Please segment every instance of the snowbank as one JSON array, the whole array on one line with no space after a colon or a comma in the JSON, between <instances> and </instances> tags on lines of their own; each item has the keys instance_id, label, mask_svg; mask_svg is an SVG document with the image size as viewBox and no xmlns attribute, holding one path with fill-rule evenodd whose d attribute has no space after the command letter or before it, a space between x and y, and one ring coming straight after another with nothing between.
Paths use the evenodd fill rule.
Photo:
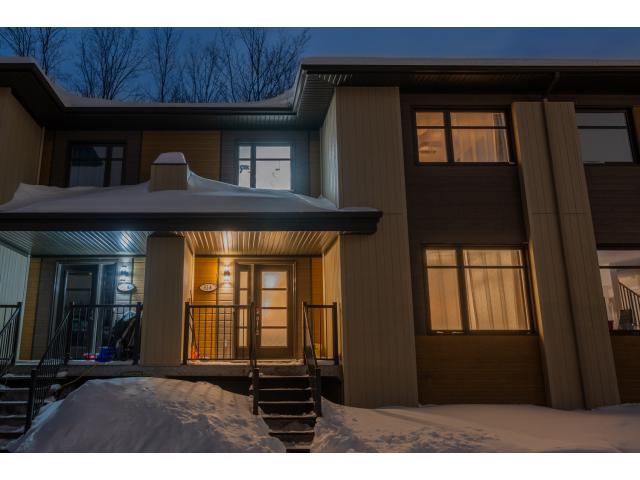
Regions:
<instances>
[{"instance_id":1,"label":"snowbank","mask_svg":"<svg viewBox=\"0 0 640 480\"><path fill-rule=\"evenodd\" d=\"M401 408L362 409L340 406L324 400L323 405L324 416L318 421L312 451L317 452L593 452L640 452L640 405L624 405L588 411L565 411L526 405L469 405L429 406L418 408Z\"/></svg>"},{"instance_id":2,"label":"snowbank","mask_svg":"<svg viewBox=\"0 0 640 480\"><path fill-rule=\"evenodd\" d=\"M263 213L278 212L286 213L295 212L376 211L371 208L355 208L337 209L335 205L325 198L316 198L281 190L257 189L242 187L204 178L189 172L188 190L169 190L149 192L149 182L133 185L110 187L77 187L65 188L38 185L20 184L11 201L0 206L0 212L15 213L159 213L167 212L176 213L192 212L197 213L230 213L253 212Z\"/></svg>"},{"instance_id":3,"label":"snowbank","mask_svg":"<svg viewBox=\"0 0 640 480\"><path fill-rule=\"evenodd\" d=\"M285 452L280 441L268 435L268 428L260 418L251 414L249 399L204 382L193 382L156 378L122 378L107 380L91 380L70 394L63 400L49 405L37 418L29 432L9 445L10 451L27 452Z\"/></svg>"}]
</instances>

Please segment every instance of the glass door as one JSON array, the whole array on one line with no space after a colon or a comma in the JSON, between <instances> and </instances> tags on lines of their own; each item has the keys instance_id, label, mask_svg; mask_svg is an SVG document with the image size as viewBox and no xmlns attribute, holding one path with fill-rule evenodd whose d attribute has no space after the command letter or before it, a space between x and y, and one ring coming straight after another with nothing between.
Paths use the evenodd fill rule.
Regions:
<instances>
[{"instance_id":1,"label":"glass door","mask_svg":"<svg viewBox=\"0 0 640 480\"><path fill-rule=\"evenodd\" d=\"M258 358L292 358L292 316L293 309L292 292L292 267L288 265L255 265L254 272L254 296L256 304L256 314Z\"/></svg>"}]
</instances>

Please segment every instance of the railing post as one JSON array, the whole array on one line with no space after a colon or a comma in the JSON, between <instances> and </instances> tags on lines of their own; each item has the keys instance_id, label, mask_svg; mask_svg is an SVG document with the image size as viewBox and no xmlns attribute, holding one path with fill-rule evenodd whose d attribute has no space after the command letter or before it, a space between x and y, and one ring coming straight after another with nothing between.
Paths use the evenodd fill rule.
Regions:
<instances>
[{"instance_id":1,"label":"railing post","mask_svg":"<svg viewBox=\"0 0 640 480\"><path fill-rule=\"evenodd\" d=\"M28 431L31 426L33 415L34 406L35 400L35 392L37 375L37 371L35 368L31 370L30 376L30 380L28 396L27 410L26 414L25 423L24 434Z\"/></svg>"},{"instance_id":2,"label":"railing post","mask_svg":"<svg viewBox=\"0 0 640 480\"><path fill-rule=\"evenodd\" d=\"M136 302L136 311L134 336L133 361L133 365L139 365L141 346L141 326L142 306L142 302Z\"/></svg>"},{"instance_id":3,"label":"railing post","mask_svg":"<svg viewBox=\"0 0 640 480\"><path fill-rule=\"evenodd\" d=\"M318 417L322 417L321 388L321 369L317 367L315 369L314 381L315 385L313 390L314 404L314 409Z\"/></svg>"},{"instance_id":4,"label":"railing post","mask_svg":"<svg viewBox=\"0 0 640 480\"><path fill-rule=\"evenodd\" d=\"M338 337L337 306L337 302L332 302L332 333L334 364L337 365L339 364L338 345Z\"/></svg>"},{"instance_id":5,"label":"railing post","mask_svg":"<svg viewBox=\"0 0 640 480\"><path fill-rule=\"evenodd\" d=\"M308 324L308 309L307 305L308 305L306 301L303 301L303 352L305 352L307 347L307 332L310 327Z\"/></svg>"},{"instance_id":6,"label":"railing post","mask_svg":"<svg viewBox=\"0 0 640 480\"><path fill-rule=\"evenodd\" d=\"M190 357L189 348L189 340L190 332L189 328L190 324L190 313L189 302L185 302L184 323L183 346L183 364L187 364Z\"/></svg>"},{"instance_id":7,"label":"railing post","mask_svg":"<svg viewBox=\"0 0 640 480\"><path fill-rule=\"evenodd\" d=\"M251 369L252 375L253 399L252 412L254 415L258 415L259 397L259 368L255 367Z\"/></svg>"},{"instance_id":8,"label":"railing post","mask_svg":"<svg viewBox=\"0 0 640 480\"><path fill-rule=\"evenodd\" d=\"M10 365L15 365L18 355L18 350L20 334L20 330L22 309L22 302L18 302L16 309L16 318L14 322L14 330L13 334L14 334L13 342L12 357Z\"/></svg>"},{"instance_id":9,"label":"railing post","mask_svg":"<svg viewBox=\"0 0 640 480\"><path fill-rule=\"evenodd\" d=\"M64 320L66 319L67 323L66 328L67 328L64 354L64 364L67 365L70 359L70 353L72 341L73 329L73 325L74 309L75 303L71 302L69 306L69 310L68 314Z\"/></svg>"}]
</instances>

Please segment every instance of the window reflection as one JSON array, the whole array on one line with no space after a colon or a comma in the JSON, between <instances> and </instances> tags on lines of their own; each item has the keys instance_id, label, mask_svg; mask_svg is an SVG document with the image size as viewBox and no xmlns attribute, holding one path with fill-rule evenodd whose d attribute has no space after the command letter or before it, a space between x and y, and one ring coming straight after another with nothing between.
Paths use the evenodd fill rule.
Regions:
<instances>
[{"instance_id":1,"label":"window reflection","mask_svg":"<svg viewBox=\"0 0 640 480\"><path fill-rule=\"evenodd\" d=\"M610 329L622 331L640 331L640 250L599 250L598 255L600 267L600 275Z\"/></svg>"}]
</instances>

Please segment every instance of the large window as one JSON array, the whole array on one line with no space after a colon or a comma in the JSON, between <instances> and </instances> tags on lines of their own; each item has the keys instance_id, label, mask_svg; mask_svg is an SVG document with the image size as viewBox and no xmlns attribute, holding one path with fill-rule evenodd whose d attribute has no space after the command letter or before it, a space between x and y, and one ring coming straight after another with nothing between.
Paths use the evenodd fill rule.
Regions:
<instances>
[{"instance_id":1,"label":"large window","mask_svg":"<svg viewBox=\"0 0 640 480\"><path fill-rule=\"evenodd\" d=\"M474 111L416 111L416 124L418 159L420 163L508 163L510 159L507 126L504 112Z\"/></svg>"},{"instance_id":2,"label":"large window","mask_svg":"<svg viewBox=\"0 0 640 480\"><path fill-rule=\"evenodd\" d=\"M125 149L124 145L116 144L76 144L71 146L70 161L69 186L116 186L122 184L123 168Z\"/></svg>"},{"instance_id":3,"label":"large window","mask_svg":"<svg viewBox=\"0 0 640 480\"><path fill-rule=\"evenodd\" d=\"M631 138L627 113L623 111L577 111L576 118L584 163L629 163L633 161Z\"/></svg>"},{"instance_id":4,"label":"large window","mask_svg":"<svg viewBox=\"0 0 640 480\"><path fill-rule=\"evenodd\" d=\"M238 185L246 187L281 190L291 190L291 146L287 144L239 144L238 149Z\"/></svg>"},{"instance_id":5,"label":"large window","mask_svg":"<svg viewBox=\"0 0 640 480\"><path fill-rule=\"evenodd\" d=\"M610 330L621 331L633 331L640 332L640 250L599 250L598 255L602 287L606 306Z\"/></svg>"},{"instance_id":6,"label":"large window","mask_svg":"<svg viewBox=\"0 0 640 480\"><path fill-rule=\"evenodd\" d=\"M527 275L524 252L518 248L426 248L425 253L430 331L438 332L509 331L530 331L531 327Z\"/></svg>"}]
</instances>

